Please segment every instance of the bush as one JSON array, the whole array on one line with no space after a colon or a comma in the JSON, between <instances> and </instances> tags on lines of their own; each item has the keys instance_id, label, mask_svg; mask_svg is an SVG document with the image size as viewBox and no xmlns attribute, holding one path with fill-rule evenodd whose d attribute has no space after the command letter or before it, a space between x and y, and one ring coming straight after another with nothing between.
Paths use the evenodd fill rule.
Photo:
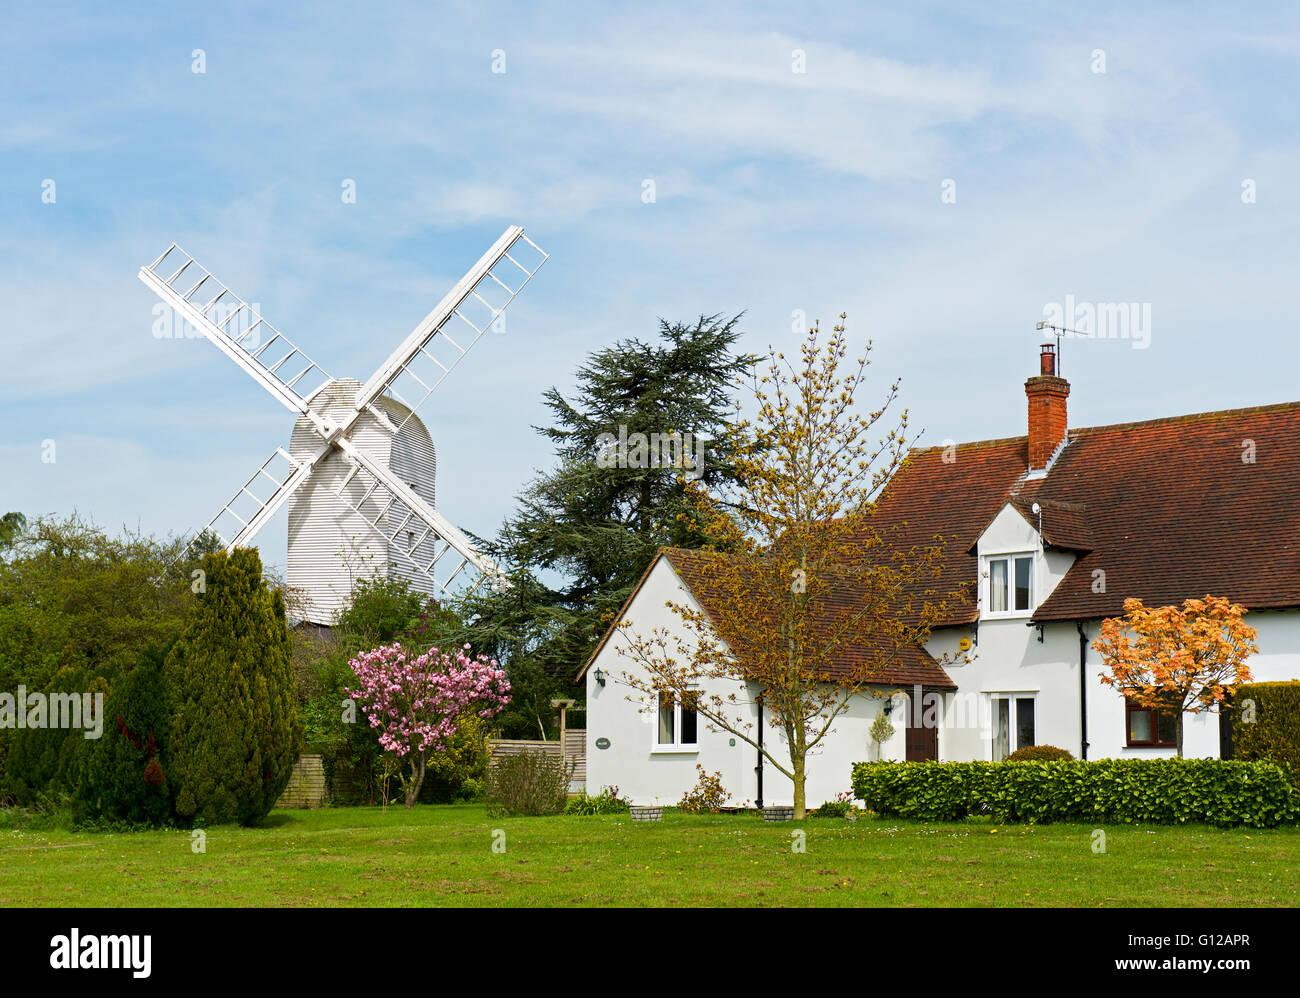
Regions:
<instances>
[{"instance_id":1,"label":"bush","mask_svg":"<svg viewBox=\"0 0 1300 998\"><path fill-rule=\"evenodd\" d=\"M565 807L571 772L557 755L541 752L522 752L501 757L488 767L484 788L484 793L489 817L559 814Z\"/></svg>"},{"instance_id":2,"label":"bush","mask_svg":"<svg viewBox=\"0 0 1300 998\"><path fill-rule=\"evenodd\" d=\"M196 594L191 619L165 658L164 677L172 729L168 733L167 778L172 787L174 809L180 820L208 825L236 822L247 824L265 817L283 791L303 743L303 724L298 712L283 598L263 582L261 561L254 549L236 549L233 553L204 556L205 591Z\"/></svg>"},{"instance_id":3,"label":"bush","mask_svg":"<svg viewBox=\"0 0 1300 998\"><path fill-rule=\"evenodd\" d=\"M1033 745L1018 749L1007 756L1005 761L1050 761L1073 760L1074 756L1069 751L1049 745Z\"/></svg>"},{"instance_id":4,"label":"bush","mask_svg":"<svg viewBox=\"0 0 1300 998\"><path fill-rule=\"evenodd\" d=\"M1293 782L1300 788L1300 681L1243 684L1237 687L1233 697L1233 708L1226 716L1230 718L1233 758L1243 760L1266 760L1288 769ZM1253 721L1241 715L1248 701L1252 702Z\"/></svg>"},{"instance_id":5,"label":"bush","mask_svg":"<svg viewBox=\"0 0 1300 998\"><path fill-rule=\"evenodd\" d=\"M599 794L592 796L583 794L567 802L564 809L564 814L591 815L626 813L630 808L630 802L620 797L617 786L602 788Z\"/></svg>"},{"instance_id":6,"label":"bush","mask_svg":"<svg viewBox=\"0 0 1300 998\"><path fill-rule=\"evenodd\" d=\"M726 804L730 796L722 787L720 770L710 775L705 771L702 765L696 764L699 778L695 787L685 793L677 805L677 810L682 813L691 814L716 813Z\"/></svg>"},{"instance_id":7,"label":"bush","mask_svg":"<svg viewBox=\"0 0 1300 998\"><path fill-rule=\"evenodd\" d=\"M1300 793L1290 784L1284 771L1273 763L1171 758L1086 761L927 763L858 763L853 766L853 789L869 809L881 814L929 820L959 820L972 815L988 815L1004 823L1047 823L1059 821L1178 824L1193 822L1221 826L1273 827L1300 819Z\"/></svg>"},{"instance_id":8,"label":"bush","mask_svg":"<svg viewBox=\"0 0 1300 998\"><path fill-rule=\"evenodd\" d=\"M839 793L834 800L824 802L813 814L814 817L831 817L842 818L847 816L854 808L852 790Z\"/></svg>"},{"instance_id":9,"label":"bush","mask_svg":"<svg viewBox=\"0 0 1300 998\"><path fill-rule=\"evenodd\" d=\"M166 711L163 678L164 649L148 649L142 654L139 664L117 685L106 703L104 729L100 738L91 742L81 777L75 813L82 823L124 823L128 826L169 824L172 806L165 764L165 736L170 726Z\"/></svg>"}]
</instances>

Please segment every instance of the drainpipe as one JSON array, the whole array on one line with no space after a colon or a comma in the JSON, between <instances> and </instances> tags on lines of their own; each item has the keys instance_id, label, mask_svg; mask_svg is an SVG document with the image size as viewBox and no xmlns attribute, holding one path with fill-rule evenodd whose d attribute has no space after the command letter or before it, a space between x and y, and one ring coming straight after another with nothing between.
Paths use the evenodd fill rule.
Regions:
<instances>
[{"instance_id":1,"label":"drainpipe","mask_svg":"<svg viewBox=\"0 0 1300 998\"><path fill-rule=\"evenodd\" d=\"M1087 640L1083 621L1076 621L1079 638L1080 703L1081 745L1080 760L1087 760L1088 743L1086 731L1087 718L1086 699L1086 675L1085 671L1087 655Z\"/></svg>"},{"instance_id":2,"label":"drainpipe","mask_svg":"<svg viewBox=\"0 0 1300 998\"><path fill-rule=\"evenodd\" d=\"M762 694L760 693L756 699L758 711L758 749L757 764L755 768L757 775L757 796L756 803L758 808L763 808L763 733L764 727Z\"/></svg>"}]
</instances>

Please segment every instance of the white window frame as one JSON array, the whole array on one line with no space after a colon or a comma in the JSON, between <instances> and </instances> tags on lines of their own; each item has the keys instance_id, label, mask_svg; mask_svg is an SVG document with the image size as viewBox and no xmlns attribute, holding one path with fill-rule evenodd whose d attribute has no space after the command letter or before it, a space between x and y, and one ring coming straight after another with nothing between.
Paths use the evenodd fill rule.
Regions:
<instances>
[{"instance_id":1,"label":"white window frame","mask_svg":"<svg viewBox=\"0 0 1300 998\"><path fill-rule=\"evenodd\" d=\"M1016 551L995 553L982 556L982 570L981 589L983 608L983 617L987 619L1023 619L1031 616L1036 608L1038 563L1037 552L1020 550ZM1028 608L1015 610L1015 563L1022 559L1030 560ZM1006 597L1009 610L994 610L993 589L994 581L993 562L1005 561L1007 565Z\"/></svg>"},{"instance_id":2,"label":"white window frame","mask_svg":"<svg viewBox=\"0 0 1300 998\"><path fill-rule=\"evenodd\" d=\"M665 692L660 692L656 697L652 727L652 753L664 754L699 753L699 736L700 716L697 710L695 714L696 720L696 742L686 743L681 741L682 727L682 697L674 693L673 724L673 743L659 742L659 721L660 705Z\"/></svg>"},{"instance_id":3,"label":"white window frame","mask_svg":"<svg viewBox=\"0 0 1300 998\"><path fill-rule=\"evenodd\" d=\"M990 718L990 734L987 742L990 760L995 761L994 742L997 736L997 701L1005 701L1009 703L1008 712L1008 755L1026 746L1019 744L1019 733L1017 701L1023 699L1032 700L1034 717L1034 741L1030 744L1039 744L1039 736L1040 719L1037 703L1038 691L989 692Z\"/></svg>"}]
</instances>

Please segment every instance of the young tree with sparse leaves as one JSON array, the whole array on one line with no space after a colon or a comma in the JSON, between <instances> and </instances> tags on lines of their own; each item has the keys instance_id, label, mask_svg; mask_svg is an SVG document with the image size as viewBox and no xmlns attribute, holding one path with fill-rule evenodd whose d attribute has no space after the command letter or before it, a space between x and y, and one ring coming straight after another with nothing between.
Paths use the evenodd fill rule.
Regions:
<instances>
[{"instance_id":1,"label":"young tree with sparse leaves","mask_svg":"<svg viewBox=\"0 0 1300 998\"><path fill-rule=\"evenodd\" d=\"M641 695L644 710L657 710L662 697L692 707L706 724L748 742L793 783L795 818L805 816L808 754L825 739L853 699L888 678L902 657L913 655L956 594L934 591L941 567L938 541L919 546L901 545L891 527L875 522L876 500L904 460L909 441L907 411L887 430L883 423L898 395L898 383L890 386L878 408L862 413L856 404L869 361L870 343L860 359L841 372L847 349L843 316L826 343L815 326L804 340L795 362L773 350L767 373L752 376L756 417L735 423L730 432L738 483L733 494L719 498L708 490L688 484L693 526L701 536L719 538L729 553L712 550L682 558L692 587L708 610L670 602L683 626L642 635L624 623L622 652L637 664L620 678ZM753 718L761 701L767 723L784 734L784 742L759 738Z\"/></svg>"},{"instance_id":2,"label":"young tree with sparse leaves","mask_svg":"<svg viewBox=\"0 0 1300 998\"><path fill-rule=\"evenodd\" d=\"M1106 619L1092 646L1101 656L1107 670L1100 679L1140 705L1175 717L1177 754L1183 756L1184 714L1219 711L1236 685L1252 681L1246 658L1258 652L1255 629L1244 622L1246 608L1223 597L1207 596L1203 599L1186 599L1181 606L1146 607L1140 599L1129 597L1124 602L1125 616Z\"/></svg>"}]
</instances>

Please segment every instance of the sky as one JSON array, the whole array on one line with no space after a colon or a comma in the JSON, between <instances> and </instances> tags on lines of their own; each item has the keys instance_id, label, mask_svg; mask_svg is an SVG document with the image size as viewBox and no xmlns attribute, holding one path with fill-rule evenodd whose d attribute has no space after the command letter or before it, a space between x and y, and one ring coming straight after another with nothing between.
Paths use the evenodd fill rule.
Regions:
<instances>
[{"instance_id":1,"label":"sky","mask_svg":"<svg viewBox=\"0 0 1300 998\"><path fill-rule=\"evenodd\" d=\"M292 416L206 340L156 336L155 298L135 275L175 240L333 375L364 381L508 225L520 224L551 260L420 412L438 448L438 508L461 529L492 536L527 481L551 464L542 391L569 388L588 353L623 337L655 338L658 321L743 312L745 350L789 349L809 323L846 313L851 347L873 346L863 402L876 402L896 377L922 444L1022 435L1044 319L1094 334L1062 342L1073 427L1300 399L1295 273L1300 251L1300 10L1288 5L1058 4L368 4L102 5L8 3L0 48L0 418L0 507L34 515L78 513L107 529L178 535L203 525L291 432ZM285 510L257 537L265 562L284 566Z\"/></svg>"}]
</instances>

